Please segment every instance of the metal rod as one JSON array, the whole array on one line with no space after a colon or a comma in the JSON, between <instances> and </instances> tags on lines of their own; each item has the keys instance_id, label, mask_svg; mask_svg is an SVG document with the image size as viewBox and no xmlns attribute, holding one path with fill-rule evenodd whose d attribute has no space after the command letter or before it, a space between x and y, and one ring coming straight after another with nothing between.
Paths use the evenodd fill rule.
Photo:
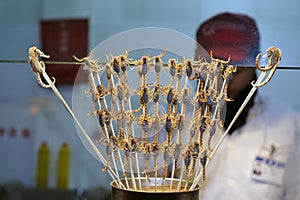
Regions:
<instances>
[{"instance_id":1,"label":"metal rod","mask_svg":"<svg viewBox=\"0 0 300 200\"><path fill-rule=\"evenodd\" d=\"M64 61L42 61L46 64L66 65L81 65L84 63L80 62ZM13 63L28 64L28 60L0 60L0 63L5 63L9 64ZM300 70L300 66L278 66L277 69L284 70ZM242 65L244 66L236 66L239 68L256 68L256 66L246 66ZM97 64L103 65L106 63L99 63ZM133 64L128 64L131 66L136 66ZM167 64L163 64L163 66L167 66Z\"/></svg>"},{"instance_id":2,"label":"metal rod","mask_svg":"<svg viewBox=\"0 0 300 200\"><path fill-rule=\"evenodd\" d=\"M65 61L42 61L46 64L50 64L65 65L82 65L82 63L81 62ZM11 63L15 63L28 64L28 60L0 60L0 63L6 63L10 64Z\"/></svg>"}]
</instances>

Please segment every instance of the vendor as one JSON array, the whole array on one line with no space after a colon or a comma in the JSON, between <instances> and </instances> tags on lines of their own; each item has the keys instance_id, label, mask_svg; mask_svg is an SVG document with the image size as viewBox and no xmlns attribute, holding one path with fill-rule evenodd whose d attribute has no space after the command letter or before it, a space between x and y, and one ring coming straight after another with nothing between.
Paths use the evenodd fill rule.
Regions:
<instances>
[{"instance_id":1,"label":"vendor","mask_svg":"<svg viewBox=\"0 0 300 200\"><path fill-rule=\"evenodd\" d=\"M299 150L300 138L300 116L288 107L275 101L266 101L262 99L258 91L249 102L232 128L219 149L207 170L207 179L203 187L200 192L200 199L212 200L217 199L229 200L236 199L242 200L265 199L300 199L300 154ZM230 56L230 64L241 66L242 65L254 65L256 57L260 50L260 38L258 29L255 21L250 17L245 15L229 13L222 13L207 20L199 26L196 36L199 44L208 52L212 51L213 57L227 60ZM254 68L239 68L236 73L229 87L228 96L235 100L231 102L227 102L227 108L226 117L223 128L227 128L252 87L251 82L256 79L256 73Z\"/></svg>"}]
</instances>

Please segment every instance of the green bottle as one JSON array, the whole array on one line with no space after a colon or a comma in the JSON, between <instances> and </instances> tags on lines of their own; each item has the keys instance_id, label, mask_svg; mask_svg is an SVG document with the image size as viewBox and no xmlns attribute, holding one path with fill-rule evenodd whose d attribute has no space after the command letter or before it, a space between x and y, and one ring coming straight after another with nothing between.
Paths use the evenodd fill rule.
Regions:
<instances>
[{"instance_id":1,"label":"green bottle","mask_svg":"<svg viewBox=\"0 0 300 200\"><path fill-rule=\"evenodd\" d=\"M47 188L48 186L48 179L49 167L49 163L50 151L48 146L46 142L42 142L38 150L37 164L36 173L36 186L42 188Z\"/></svg>"},{"instance_id":2,"label":"green bottle","mask_svg":"<svg viewBox=\"0 0 300 200\"><path fill-rule=\"evenodd\" d=\"M56 181L56 185L58 189L68 189L69 179L70 158L70 150L67 144L68 143L63 143L59 151L57 167L57 174Z\"/></svg>"}]
</instances>

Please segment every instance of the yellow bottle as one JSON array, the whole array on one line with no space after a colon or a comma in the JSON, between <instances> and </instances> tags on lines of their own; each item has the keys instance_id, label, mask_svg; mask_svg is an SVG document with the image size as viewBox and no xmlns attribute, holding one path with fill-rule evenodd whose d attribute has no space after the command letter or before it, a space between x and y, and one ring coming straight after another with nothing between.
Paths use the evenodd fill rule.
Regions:
<instances>
[{"instance_id":1,"label":"yellow bottle","mask_svg":"<svg viewBox=\"0 0 300 200\"><path fill-rule=\"evenodd\" d=\"M70 158L70 150L67 144L68 143L63 143L59 151L57 167L57 171L56 184L58 189L68 189L69 178Z\"/></svg>"},{"instance_id":2,"label":"yellow bottle","mask_svg":"<svg viewBox=\"0 0 300 200\"><path fill-rule=\"evenodd\" d=\"M43 142L40 146L38 150L37 164L36 173L36 186L42 188L46 188L48 185L48 179L49 167L49 163L50 151L48 146L46 142Z\"/></svg>"}]
</instances>

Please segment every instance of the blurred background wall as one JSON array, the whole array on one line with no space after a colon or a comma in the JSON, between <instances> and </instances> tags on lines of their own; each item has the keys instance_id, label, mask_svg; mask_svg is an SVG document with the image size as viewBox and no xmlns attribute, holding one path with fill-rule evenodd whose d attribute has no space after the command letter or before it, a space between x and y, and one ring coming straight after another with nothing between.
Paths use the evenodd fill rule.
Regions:
<instances>
[{"instance_id":1,"label":"blurred background wall","mask_svg":"<svg viewBox=\"0 0 300 200\"><path fill-rule=\"evenodd\" d=\"M115 34L129 29L147 26L169 28L180 32L195 39L195 32L201 22L218 13L226 11L248 14L256 20L261 33L261 49L264 53L268 47L273 46L279 47L283 52L282 66L300 66L300 51L298 50L300 42L300 16L298 10L300 2L296 0L285 1L279 0L253 1L217 0L191 0L187 1L177 0L153 0L149 1L133 0L114 0L108 1L100 0L25 0L0 0L0 60L27 60L29 46L35 46L40 47L40 21L50 19L66 19L87 18L89 22L89 33L88 48L92 49L102 41ZM56 161L59 148L63 142L67 142L71 150L70 188L79 188L102 187L109 188L110 177L106 174L101 172L102 165L88 153L77 136L73 121L51 90L39 87L28 64L0 63L0 184L12 181L19 181L26 186L31 187L35 186L35 175L37 150L42 141L47 141L51 151L49 188L55 186ZM278 70L270 83L261 90L261 94L267 98L274 98L284 101L296 110L300 112L299 93L297 87L300 86L300 71L292 70ZM72 103L72 85L63 85L58 88L71 106ZM24 138L22 134L26 130L30 131L29 137Z\"/></svg>"}]
</instances>

